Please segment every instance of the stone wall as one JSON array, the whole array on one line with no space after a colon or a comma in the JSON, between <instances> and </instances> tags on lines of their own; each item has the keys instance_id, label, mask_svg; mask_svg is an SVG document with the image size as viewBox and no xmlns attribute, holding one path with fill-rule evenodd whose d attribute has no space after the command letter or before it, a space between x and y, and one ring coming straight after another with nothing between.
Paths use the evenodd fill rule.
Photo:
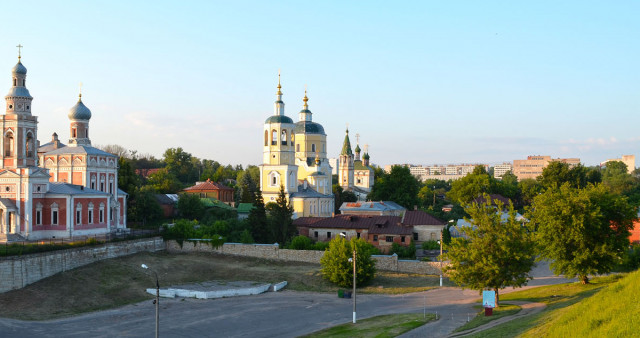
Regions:
<instances>
[{"instance_id":1,"label":"stone wall","mask_svg":"<svg viewBox=\"0 0 640 338\"><path fill-rule=\"evenodd\" d=\"M0 293L20 288L58 273L106 259L124 256L144 251L159 251L165 249L162 238L157 237L128 241L116 242L93 246L89 246L70 249L31 254L20 256L0 257Z\"/></svg>"},{"instance_id":2,"label":"stone wall","mask_svg":"<svg viewBox=\"0 0 640 338\"><path fill-rule=\"evenodd\" d=\"M251 244L225 243L220 247L214 248L205 241L192 242L184 241L182 247L175 241L166 241L166 250L171 253L180 253L203 252L249 257L278 260L314 263L318 264L325 251L279 249L278 244ZM376 266L378 270L409 273L428 274L436 275L440 274L440 266L438 262L427 262L412 260L401 260L395 255L376 255L372 256L376 262Z\"/></svg>"}]
</instances>

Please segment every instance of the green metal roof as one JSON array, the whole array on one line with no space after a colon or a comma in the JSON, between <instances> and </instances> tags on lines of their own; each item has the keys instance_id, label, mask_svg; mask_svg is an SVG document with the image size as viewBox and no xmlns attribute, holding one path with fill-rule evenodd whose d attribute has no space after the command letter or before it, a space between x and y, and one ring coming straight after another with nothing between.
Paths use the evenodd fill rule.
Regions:
<instances>
[{"instance_id":1,"label":"green metal roof","mask_svg":"<svg viewBox=\"0 0 640 338\"><path fill-rule=\"evenodd\" d=\"M358 160L356 161L354 161L354 170L372 170L371 168L363 165L362 161Z\"/></svg>"},{"instance_id":2,"label":"green metal roof","mask_svg":"<svg viewBox=\"0 0 640 338\"><path fill-rule=\"evenodd\" d=\"M348 134L348 129L343 143L343 147L341 153L341 155L353 155L351 148L350 142Z\"/></svg>"},{"instance_id":3,"label":"green metal roof","mask_svg":"<svg viewBox=\"0 0 640 338\"><path fill-rule=\"evenodd\" d=\"M270 116L270 117L266 119L265 124L270 123L293 123L293 120L290 118L284 115L273 115L275 116Z\"/></svg>"},{"instance_id":4,"label":"green metal roof","mask_svg":"<svg viewBox=\"0 0 640 338\"><path fill-rule=\"evenodd\" d=\"M317 134L326 135L323 126L317 123L310 121L300 121L295 124L294 131L294 133L299 134L303 133L312 134Z\"/></svg>"},{"instance_id":5,"label":"green metal roof","mask_svg":"<svg viewBox=\"0 0 640 338\"><path fill-rule=\"evenodd\" d=\"M214 198L202 198L200 199L204 206L208 208L211 207L216 207L225 209L230 210L234 210L236 209Z\"/></svg>"},{"instance_id":6,"label":"green metal roof","mask_svg":"<svg viewBox=\"0 0 640 338\"><path fill-rule=\"evenodd\" d=\"M237 209L238 213L249 213L251 210L255 208L253 204L251 203L239 203Z\"/></svg>"}]
</instances>

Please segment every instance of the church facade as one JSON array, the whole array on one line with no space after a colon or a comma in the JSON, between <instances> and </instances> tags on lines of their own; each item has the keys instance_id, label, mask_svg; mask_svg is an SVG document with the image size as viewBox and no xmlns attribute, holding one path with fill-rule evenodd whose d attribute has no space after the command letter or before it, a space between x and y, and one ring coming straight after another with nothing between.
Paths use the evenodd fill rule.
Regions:
<instances>
[{"instance_id":1,"label":"church facade","mask_svg":"<svg viewBox=\"0 0 640 338\"><path fill-rule=\"evenodd\" d=\"M337 163L338 181L343 190L353 192L359 200L366 201L369 193L374 183L374 171L369 165L370 156L368 153L367 147L365 144L365 151L361 160L361 150L358 143L356 144L355 153L352 150L349 135L349 130L347 129L341 152Z\"/></svg>"},{"instance_id":2,"label":"church facade","mask_svg":"<svg viewBox=\"0 0 640 338\"><path fill-rule=\"evenodd\" d=\"M303 107L299 114L299 119L296 123L289 117L285 115L280 81L278 81L277 101L274 104L274 114L265 120L264 127L263 162L260 166L260 187L265 203L275 202L282 186L294 210L293 218L304 217L332 217L335 208L332 187L331 167L327 157L327 149L326 134L321 124L312 121L312 113L309 109L306 91L303 100Z\"/></svg>"},{"instance_id":3,"label":"church facade","mask_svg":"<svg viewBox=\"0 0 640 338\"><path fill-rule=\"evenodd\" d=\"M89 135L89 122L92 112L82 103L81 94L77 103L70 110L68 117L70 121L70 137L68 145L62 144L55 133L51 142L39 147L37 122L37 116L32 114L32 97L26 86L26 70L19 55L18 63L12 69L12 85L5 99L6 103L5 114L0 115L3 136L0 140L0 230L0 241L25 240L35 240L53 238L67 238L108 233L120 229L126 229L126 194L117 187L118 157L91 146Z\"/></svg>"}]
</instances>

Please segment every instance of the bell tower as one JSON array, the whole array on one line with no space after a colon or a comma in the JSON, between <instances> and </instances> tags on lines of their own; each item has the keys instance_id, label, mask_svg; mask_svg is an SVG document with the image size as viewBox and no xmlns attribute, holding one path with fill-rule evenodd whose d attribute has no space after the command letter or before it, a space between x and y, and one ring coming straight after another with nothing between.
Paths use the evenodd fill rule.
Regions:
<instances>
[{"instance_id":1,"label":"bell tower","mask_svg":"<svg viewBox=\"0 0 640 338\"><path fill-rule=\"evenodd\" d=\"M37 141L37 118L31 114L31 103L33 99L26 87L26 81L27 69L21 62L21 50L22 46L18 44L18 63L12 68L12 85L8 93L5 97L6 105L6 109L3 118L2 152L1 153L3 168L13 169L23 167L36 166L37 151L36 147Z\"/></svg>"}]
</instances>

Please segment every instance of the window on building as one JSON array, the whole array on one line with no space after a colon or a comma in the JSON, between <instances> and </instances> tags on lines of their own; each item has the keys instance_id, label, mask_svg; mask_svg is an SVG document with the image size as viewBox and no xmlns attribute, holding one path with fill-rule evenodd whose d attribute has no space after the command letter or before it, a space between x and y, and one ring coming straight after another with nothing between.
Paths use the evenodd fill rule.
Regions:
<instances>
[{"instance_id":1,"label":"window on building","mask_svg":"<svg viewBox=\"0 0 640 338\"><path fill-rule=\"evenodd\" d=\"M314 237L317 238L318 236L318 231L314 231Z\"/></svg>"},{"instance_id":2,"label":"window on building","mask_svg":"<svg viewBox=\"0 0 640 338\"><path fill-rule=\"evenodd\" d=\"M419 241L419 234L416 232L414 232L413 235L413 240L417 241L418 239Z\"/></svg>"},{"instance_id":3,"label":"window on building","mask_svg":"<svg viewBox=\"0 0 640 338\"><path fill-rule=\"evenodd\" d=\"M9 133L5 134L4 143L5 156L11 156L13 155L14 147L14 140L13 135L11 132L7 132Z\"/></svg>"},{"instance_id":4,"label":"window on building","mask_svg":"<svg viewBox=\"0 0 640 338\"><path fill-rule=\"evenodd\" d=\"M286 130L282 130L281 133L281 144L283 145L287 145L287 132Z\"/></svg>"},{"instance_id":5,"label":"window on building","mask_svg":"<svg viewBox=\"0 0 640 338\"><path fill-rule=\"evenodd\" d=\"M265 130L264 137L264 146L268 146L268 132L269 131Z\"/></svg>"},{"instance_id":6,"label":"window on building","mask_svg":"<svg viewBox=\"0 0 640 338\"><path fill-rule=\"evenodd\" d=\"M77 138L77 128L75 127L73 127L71 131L72 137L73 138Z\"/></svg>"},{"instance_id":7,"label":"window on building","mask_svg":"<svg viewBox=\"0 0 640 338\"><path fill-rule=\"evenodd\" d=\"M331 232L327 232L327 239L331 239L331 234L332 236Z\"/></svg>"},{"instance_id":8,"label":"window on building","mask_svg":"<svg viewBox=\"0 0 640 338\"><path fill-rule=\"evenodd\" d=\"M300 150L300 144L298 144L300 143L296 144L296 151L299 152Z\"/></svg>"},{"instance_id":9,"label":"window on building","mask_svg":"<svg viewBox=\"0 0 640 338\"><path fill-rule=\"evenodd\" d=\"M386 242L393 242L393 236L386 236Z\"/></svg>"},{"instance_id":10,"label":"window on building","mask_svg":"<svg viewBox=\"0 0 640 338\"><path fill-rule=\"evenodd\" d=\"M109 193L112 194L113 194L113 182L110 182L109 185Z\"/></svg>"},{"instance_id":11,"label":"window on building","mask_svg":"<svg viewBox=\"0 0 640 338\"><path fill-rule=\"evenodd\" d=\"M41 225L42 223L42 210L36 210L36 225Z\"/></svg>"},{"instance_id":12,"label":"window on building","mask_svg":"<svg viewBox=\"0 0 640 338\"><path fill-rule=\"evenodd\" d=\"M405 236L401 236L401 243L405 243Z\"/></svg>"},{"instance_id":13,"label":"window on building","mask_svg":"<svg viewBox=\"0 0 640 338\"><path fill-rule=\"evenodd\" d=\"M102 204L100 205L99 214L99 223L104 223L104 205Z\"/></svg>"},{"instance_id":14,"label":"window on building","mask_svg":"<svg viewBox=\"0 0 640 338\"><path fill-rule=\"evenodd\" d=\"M276 130L275 129L273 130L272 131L271 145L277 145L278 134Z\"/></svg>"},{"instance_id":15,"label":"window on building","mask_svg":"<svg viewBox=\"0 0 640 338\"><path fill-rule=\"evenodd\" d=\"M101 182L100 185L100 191L104 191L105 190L104 187L104 182Z\"/></svg>"},{"instance_id":16,"label":"window on building","mask_svg":"<svg viewBox=\"0 0 640 338\"><path fill-rule=\"evenodd\" d=\"M373 237L373 241L378 241L378 235L374 235Z\"/></svg>"},{"instance_id":17,"label":"window on building","mask_svg":"<svg viewBox=\"0 0 640 338\"><path fill-rule=\"evenodd\" d=\"M80 225L81 223L81 210L76 210L76 225Z\"/></svg>"},{"instance_id":18,"label":"window on building","mask_svg":"<svg viewBox=\"0 0 640 338\"><path fill-rule=\"evenodd\" d=\"M33 151L34 147L33 136L30 132L29 134L28 132L25 146L26 150L26 156L28 157L32 157L34 156Z\"/></svg>"},{"instance_id":19,"label":"window on building","mask_svg":"<svg viewBox=\"0 0 640 338\"><path fill-rule=\"evenodd\" d=\"M88 211L88 224L93 224L93 211L94 210L90 209Z\"/></svg>"},{"instance_id":20,"label":"window on building","mask_svg":"<svg viewBox=\"0 0 640 338\"><path fill-rule=\"evenodd\" d=\"M315 154L316 150L316 145L314 144L313 143L311 149Z\"/></svg>"},{"instance_id":21,"label":"window on building","mask_svg":"<svg viewBox=\"0 0 640 338\"><path fill-rule=\"evenodd\" d=\"M357 239L360 239L361 235L361 233L359 232L357 232Z\"/></svg>"}]
</instances>

